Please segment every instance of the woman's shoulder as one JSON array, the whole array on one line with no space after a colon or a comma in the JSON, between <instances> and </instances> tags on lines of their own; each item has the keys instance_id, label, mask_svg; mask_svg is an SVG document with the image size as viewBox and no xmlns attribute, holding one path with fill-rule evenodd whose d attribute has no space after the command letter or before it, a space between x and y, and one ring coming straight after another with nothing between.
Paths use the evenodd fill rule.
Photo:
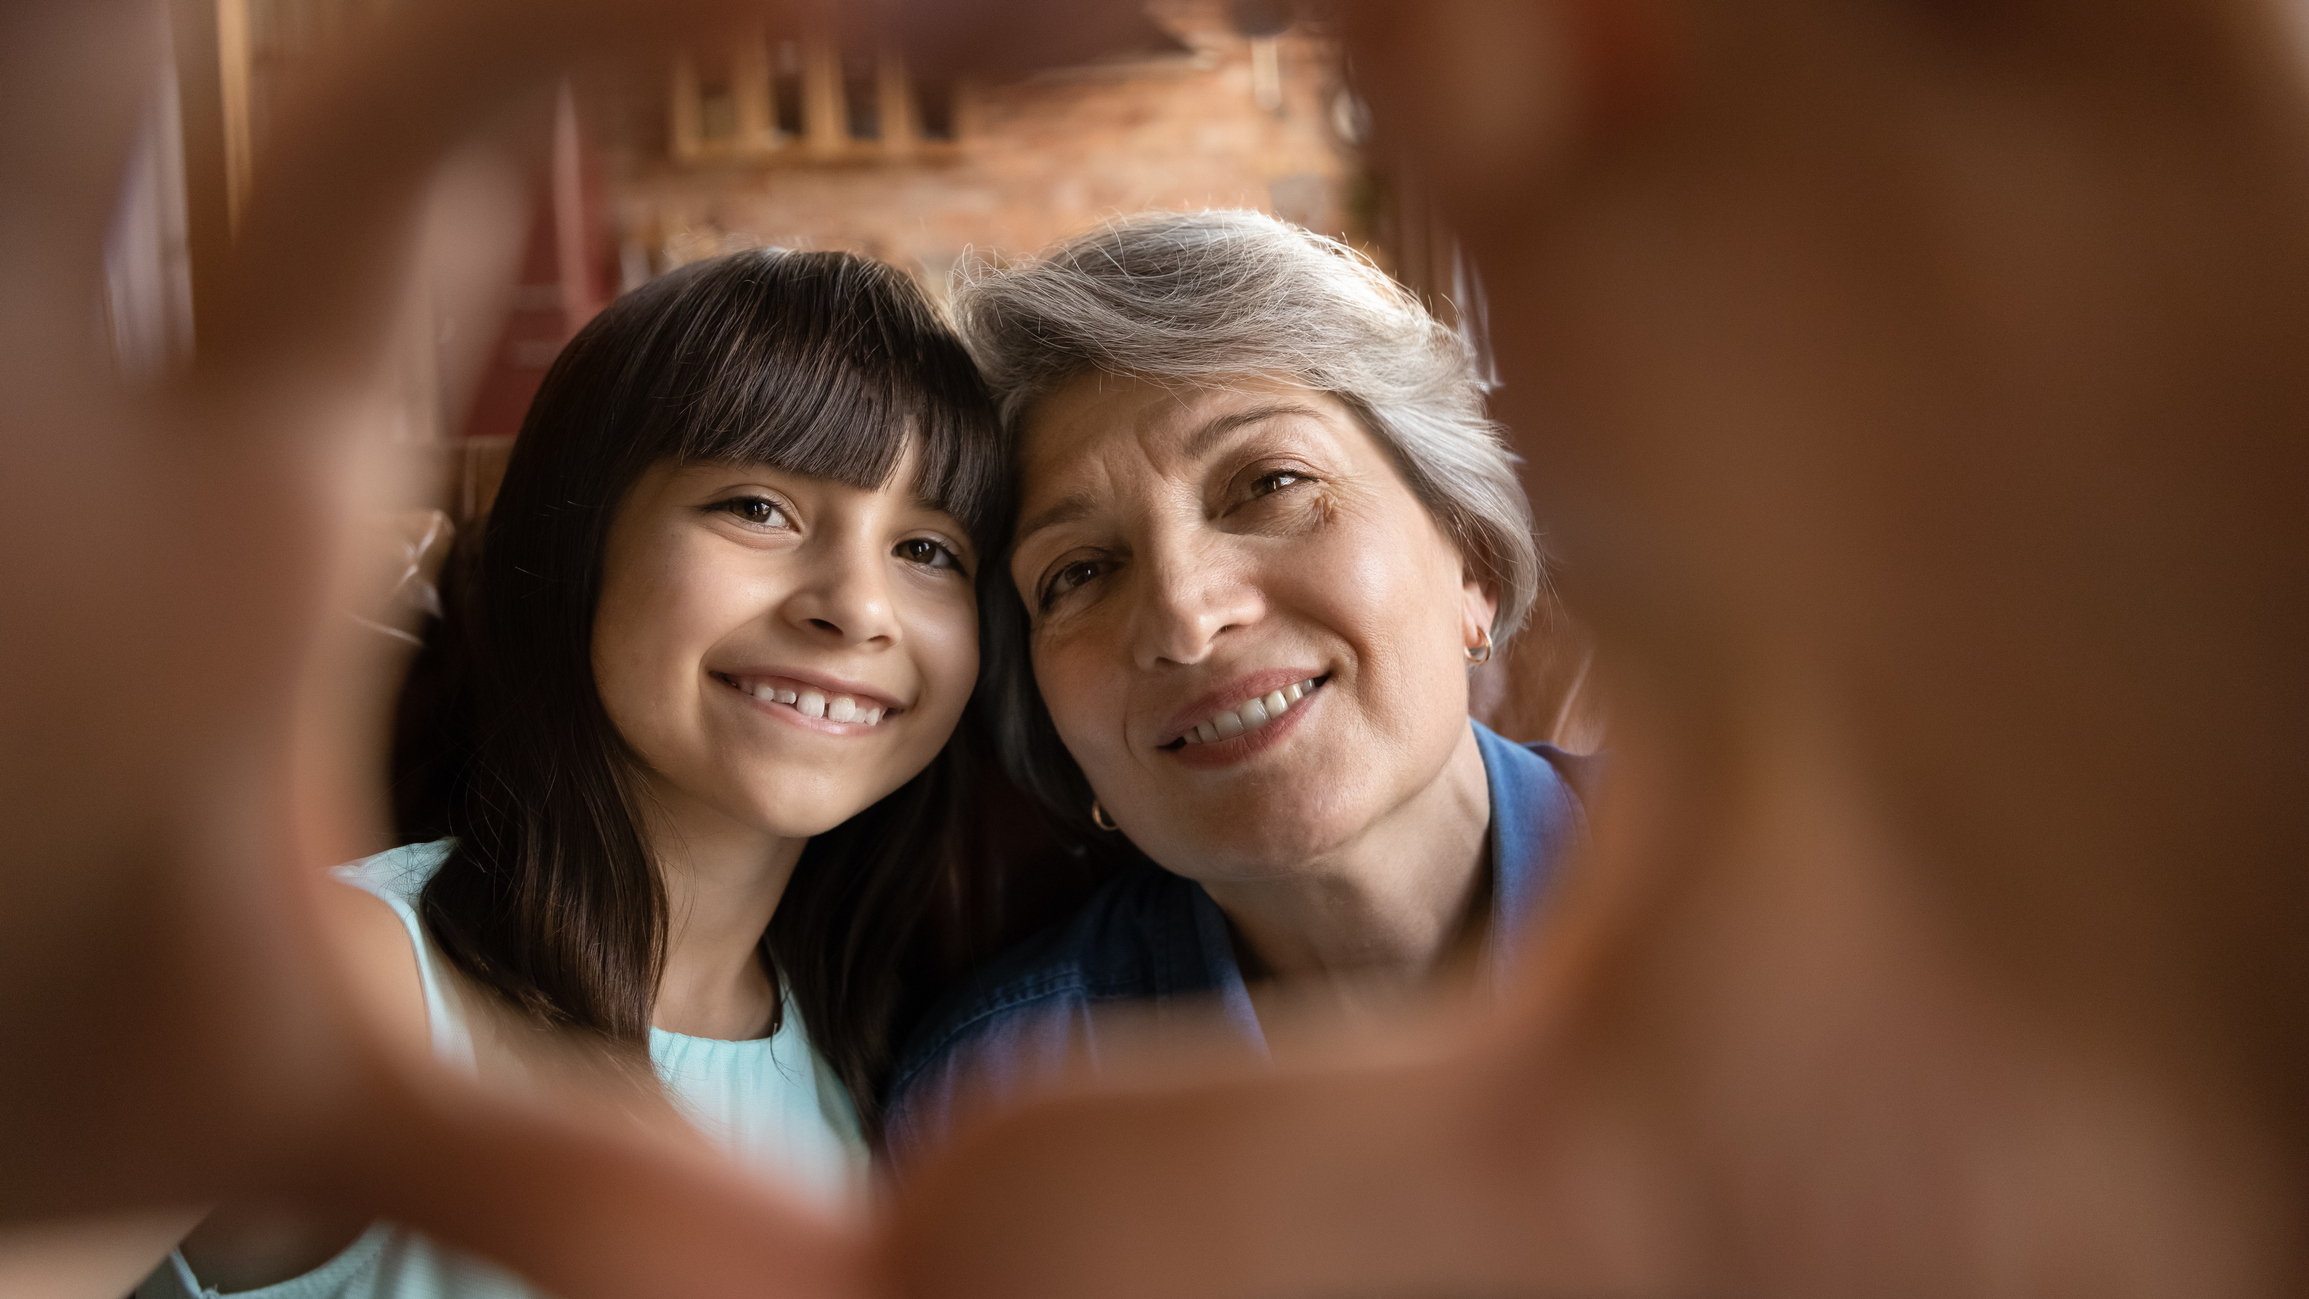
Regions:
<instances>
[{"instance_id":1,"label":"woman's shoulder","mask_svg":"<svg viewBox=\"0 0 2309 1299\"><path fill-rule=\"evenodd\" d=\"M1495 795L1510 795L1520 800L1532 798L1570 799L1576 806L1590 802L1607 760L1603 753L1577 754L1546 742L1521 742L1508 739L1477 720L1472 724Z\"/></svg>"},{"instance_id":2,"label":"woman's shoulder","mask_svg":"<svg viewBox=\"0 0 2309 1299\"><path fill-rule=\"evenodd\" d=\"M1142 859L1102 886L1070 915L1002 951L965 977L937 1003L911 1035L893 1077L893 1092L972 1039L996 1031L1004 1024L1077 1004L1152 996L1191 989L1167 987L1179 946L1196 942L1192 891L1198 886Z\"/></svg>"},{"instance_id":3,"label":"woman's shoulder","mask_svg":"<svg viewBox=\"0 0 2309 1299\"><path fill-rule=\"evenodd\" d=\"M1009 1095L1030 1078L1049 1073L1085 1044L1097 1006L1191 991L1177 975L1205 968L1184 945L1196 943L1194 893L1199 887L1143 859L1103 886L1069 916L1008 948L966 977L934 1006L909 1037L886 1088L884 1152L900 1166L943 1135L964 1095Z\"/></svg>"}]
</instances>

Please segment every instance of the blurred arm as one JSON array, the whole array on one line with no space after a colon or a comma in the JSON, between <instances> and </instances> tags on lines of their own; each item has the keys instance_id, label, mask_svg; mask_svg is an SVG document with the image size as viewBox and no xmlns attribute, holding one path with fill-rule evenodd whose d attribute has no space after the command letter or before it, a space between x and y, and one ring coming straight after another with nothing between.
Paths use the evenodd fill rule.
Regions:
<instances>
[{"instance_id":1,"label":"blurred arm","mask_svg":"<svg viewBox=\"0 0 2309 1299\"><path fill-rule=\"evenodd\" d=\"M0 1293L15 1299L121 1299L156 1267L200 1218L203 1211L179 1209L58 1221L14 1224L0 1229Z\"/></svg>"}]
</instances>

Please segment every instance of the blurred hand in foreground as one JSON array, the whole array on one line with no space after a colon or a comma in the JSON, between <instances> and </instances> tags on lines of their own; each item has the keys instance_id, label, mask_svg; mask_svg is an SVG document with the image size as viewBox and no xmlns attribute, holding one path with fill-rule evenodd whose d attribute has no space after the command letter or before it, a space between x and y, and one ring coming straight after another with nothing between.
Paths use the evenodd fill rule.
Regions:
<instances>
[{"instance_id":1,"label":"blurred hand in foreground","mask_svg":"<svg viewBox=\"0 0 2309 1299\"><path fill-rule=\"evenodd\" d=\"M427 178L464 131L588 50L642 43L721 16L709 5L416 5L341 72L261 171L227 298L203 323L197 371L157 392L125 391L84 327L113 188L156 48L142 5L20 5L4 21L9 305L0 315L6 712L0 816L1 1215L110 1210L263 1193L336 1200L504 1260L562 1294L851 1293L1181 1295L1603 1291L2255 1293L2297 1286L2303 1017L2305 633L2309 251L2301 72L2281 10L2247 0L1901 5L1639 0L1350 5L1356 66L1394 148L1412 146L1490 279L1503 402L1578 600L1619 672L1614 789L1531 982L1496 1016L1343 1046L1334 1061L1126 1095L1086 1092L987 1126L913 1184L878 1246L621 1126L486 1096L384 1047L327 961L306 889L364 799L359 714L298 711L345 661L328 616L373 442L359 431ZM1023 14L1047 40L1128 7L953 4L915 14L964 63ZM491 205L484 167L462 201Z\"/></svg>"}]
</instances>

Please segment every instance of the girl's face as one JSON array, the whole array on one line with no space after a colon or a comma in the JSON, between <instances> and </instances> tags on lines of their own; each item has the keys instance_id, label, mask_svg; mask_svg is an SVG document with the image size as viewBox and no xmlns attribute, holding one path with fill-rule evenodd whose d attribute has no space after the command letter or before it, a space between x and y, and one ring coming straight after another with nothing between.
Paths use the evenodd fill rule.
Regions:
<instances>
[{"instance_id":1,"label":"girl's face","mask_svg":"<svg viewBox=\"0 0 2309 1299\"><path fill-rule=\"evenodd\" d=\"M950 735L974 686L978 663L972 551L957 520L911 495L912 455L882 490L867 491L762 465L658 463L635 482L611 523L592 641L594 679L609 717L640 760L643 778L675 825L702 830L710 826L798 839L827 830L885 796L926 767Z\"/></svg>"}]
</instances>

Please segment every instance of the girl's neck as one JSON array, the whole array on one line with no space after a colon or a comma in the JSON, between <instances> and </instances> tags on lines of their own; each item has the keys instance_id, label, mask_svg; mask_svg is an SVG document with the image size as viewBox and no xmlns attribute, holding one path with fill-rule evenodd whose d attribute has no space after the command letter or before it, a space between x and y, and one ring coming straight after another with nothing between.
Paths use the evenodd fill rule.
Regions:
<instances>
[{"instance_id":1,"label":"girl's neck","mask_svg":"<svg viewBox=\"0 0 2309 1299\"><path fill-rule=\"evenodd\" d=\"M773 1020L777 1001L776 983L765 966L760 945L807 839L776 837L663 790L651 807L643 837L661 872L667 904L667 948L652 1017L652 1026L682 1035L743 1041L766 1035Z\"/></svg>"}]
</instances>

